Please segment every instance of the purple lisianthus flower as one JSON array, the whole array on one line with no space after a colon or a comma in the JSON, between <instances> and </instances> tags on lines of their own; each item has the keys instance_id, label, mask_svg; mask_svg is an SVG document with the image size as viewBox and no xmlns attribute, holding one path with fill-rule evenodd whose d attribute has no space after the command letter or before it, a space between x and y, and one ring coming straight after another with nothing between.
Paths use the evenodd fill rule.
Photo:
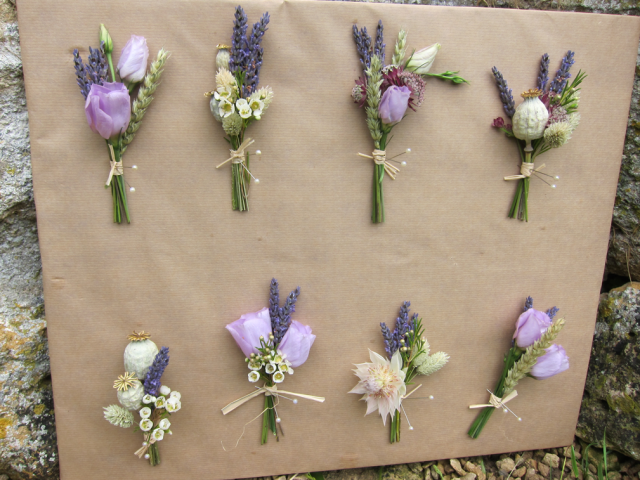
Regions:
<instances>
[{"instance_id":1,"label":"purple lisianthus flower","mask_svg":"<svg viewBox=\"0 0 640 480\"><path fill-rule=\"evenodd\" d=\"M239 319L224 327L229 331L240 348L246 357L250 357L251 353L260 354L256 348L260 346L260 336L264 337L265 342L267 342L271 333L271 320L268 308L264 308L260 310L261 311L244 314Z\"/></svg>"},{"instance_id":2,"label":"purple lisianthus flower","mask_svg":"<svg viewBox=\"0 0 640 480\"><path fill-rule=\"evenodd\" d=\"M130 122L131 110L129 92L123 83L110 83L106 82L102 85L92 84L85 103L85 112L88 123L91 129L106 139L116 137L126 130Z\"/></svg>"},{"instance_id":3,"label":"purple lisianthus flower","mask_svg":"<svg viewBox=\"0 0 640 480\"><path fill-rule=\"evenodd\" d=\"M518 347L522 348L526 348L533 344L535 341L539 340L541 336L547 329L551 325L552 321L546 313L530 308L522 314L521 314L516 323L516 330L513 337Z\"/></svg>"},{"instance_id":4,"label":"purple lisianthus flower","mask_svg":"<svg viewBox=\"0 0 640 480\"><path fill-rule=\"evenodd\" d=\"M311 333L312 331L311 327L304 325L297 321L293 320L282 341L278 347L279 350L286 355L286 359L290 362L293 369L305 363L308 358L310 349L315 340L316 336Z\"/></svg>"},{"instance_id":5,"label":"purple lisianthus flower","mask_svg":"<svg viewBox=\"0 0 640 480\"><path fill-rule=\"evenodd\" d=\"M563 347L554 343L552 346L546 349L546 354L538 358L530 373L532 377L541 380L549 378L568 369L569 367L569 359Z\"/></svg>"},{"instance_id":6,"label":"purple lisianthus flower","mask_svg":"<svg viewBox=\"0 0 640 480\"><path fill-rule=\"evenodd\" d=\"M120 58L117 67L120 76L123 81L137 83L143 80L146 73L149 54L149 50L144 36L132 35L122 50Z\"/></svg>"},{"instance_id":7,"label":"purple lisianthus flower","mask_svg":"<svg viewBox=\"0 0 640 480\"><path fill-rule=\"evenodd\" d=\"M398 86L393 85L388 87L381 99L379 106L379 114L383 124L393 124L401 121L407 109L412 90L405 86L398 87Z\"/></svg>"}]
</instances>

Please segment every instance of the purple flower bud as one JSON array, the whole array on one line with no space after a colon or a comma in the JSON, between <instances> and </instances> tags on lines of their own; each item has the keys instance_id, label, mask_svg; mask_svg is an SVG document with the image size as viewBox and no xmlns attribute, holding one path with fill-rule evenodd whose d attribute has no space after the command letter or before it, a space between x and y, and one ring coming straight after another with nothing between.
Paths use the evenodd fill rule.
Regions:
<instances>
[{"instance_id":1,"label":"purple flower bud","mask_svg":"<svg viewBox=\"0 0 640 480\"><path fill-rule=\"evenodd\" d=\"M316 336L311 333L312 331L311 327L304 325L294 319L278 348L286 355L286 360L290 361L293 368L296 368L306 362L308 358L310 349L315 340Z\"/></svg>"},{"instance_id":2,"label":"purple flower bud","mask_svg":"<svg viewBox=\"0 0 640 480\"><path fill-rule=\"evenodd\" d=\"M105 82L103 85L93 84L86 99L85 108L85 112L88 123L91 129L106 139L116 137L126 130L130 122L131 110L129 93L126 87L121 83L111 83Z\"/></svg>"},{"instance_id":3,"label":"purple flower bud","mask_svg":"<svg viewBox=\"0 0 640 480\"><path fill-rule=\"evenodd\" d=\"M411 94L411 90L405 86L398 87L398 86L393 85L388 87L383 95L379 105L379 114L383 124L394 124L401 121L406 111Z\"/></svg>"},{"instance_id":4,"label":"purple flower bud","mask_svg":"<svg viewBox=\"0 0 640 480\"><path fill-rule=\"evenodd\" d=\"M130 39L123 48L117 67L120 76L123 81L137 83L143 79L147 69L147 62L149 55L149 51L146 40L143 36L132 35Z\"/></svg>"},{"instance_id":5,"label":"purple flower bud","mask_svg":"<svg viewBox=\"0 0 640 480\"><path fill-rule=\"evenodd\" d=\"M271 320L268 308L264 308L259 311L241 315L240 319L233 322L225 327L231 334L238 345L247 358L253 353L259 353L256 347L260 347L260 339L261 335L267 341L271 331Z\"/></svg>"},{"instance_id":6,"label":"purple flower bud","mask_svg":"<svg viewBox=\"0 0 640 480\"><path fill-rule=\"evenodd\" d=\"M569 368L569 359L563 347L554 343L552 346L546 349L546 354L538 358L536 363L531 370L530 375L539 380L543 380L553 376L566 370Z\"/></svg>"},{"instance_id":7,"label":"purple flower bud","mask_svg":"<svg viewBox=\"0 0 640 480\"><path fill-rule=\"evenodd\" d=\"M516 323L516 330L513 337L518 347L522 348L526 348L533 344L535 341L539 340L541 336L547 329L551 325L552 321L546 313L530 308L519 317Z\"/></svg>"}]
</instances>

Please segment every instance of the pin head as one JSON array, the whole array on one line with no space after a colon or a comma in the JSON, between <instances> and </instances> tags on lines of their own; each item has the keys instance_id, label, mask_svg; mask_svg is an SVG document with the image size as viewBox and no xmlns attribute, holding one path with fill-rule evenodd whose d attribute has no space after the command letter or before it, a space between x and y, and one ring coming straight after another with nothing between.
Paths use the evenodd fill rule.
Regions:
<instances>
[{"instance_id":1,"label":"pin head","mask_svg":"<svg viewBox=\"0 0 640 480\"><path fill-rule=\"evenodd\" d=\"M407 164L407 162L406 161L402 161L401 164L402 166L406 166Z\"/></svg>"},{"instance_id":2,"label":"pin head","mask_svg":"<svg viewBox=\"0 0 640 480\"><path fill-rule=\"evenodd\" d=\"M135 192L135 188L134 187L130 187L130 192Z\"/></svg>"},{"instance_id":3,"label":"pin head","mask_svg":"<svg viewBox=\"0 0 640 480\"><path fill-rule=\"evenodd\" d=\"M298 403L298 400L297 399L293 399L293 403L296 404Z\"/></svg>"},{"instance_id":4,"label":"pin head","mask_svg":"<svg viewBox=\"0 0 640 480\"><path fill-rule=\"evenodd\" d=\"M133 165L131 168L135 170L137 170L138 169L137 165Z\"/></svg>"},{"instance_id":5,"label":"pin head","mask_svg":"<svg viewBox=\"0 0 640 480\"><path fill-rule=\"evenodd\" d=\"M409 430L414 430L414 427L413 426L409 426Z\"/></svg>"},{"instance_id":6,"label":"pin head","mask_svg":"<svg viewBox=\"0 0 640 480\"><path fill-rule=\"evenodd\" d=\"M255 180L255 183L260 183L260 181L257 177Z\"/></svg>"},{"instance_id":7,"label":"pin head","mask_svg":"<svg viewBox=\"0 0 640 480\"><path fill-rule=\"evenodd\" d=\"M261 155L262 154L261 150L256 150L255 154L257 155Z\"/></svg>"},{"instance_id":8,"label":"pin head","mask_svg":"<svg viewBox=\"0 0 640 480\"><path fill-rule=\"evenodd\" d=\"M435 396L431 395L428 397L432 400L435 398L433 397Z\"/></svg>"},{"instance_id":9,"label":"pin head","mask_svg":"<svg viewBox=\"0 0 640 480\"><path fill-rule=\"evenodd\" d=\"M411 148L407 148L406 151L406 153L411 153Z\"/></svg>"}]
</instances>

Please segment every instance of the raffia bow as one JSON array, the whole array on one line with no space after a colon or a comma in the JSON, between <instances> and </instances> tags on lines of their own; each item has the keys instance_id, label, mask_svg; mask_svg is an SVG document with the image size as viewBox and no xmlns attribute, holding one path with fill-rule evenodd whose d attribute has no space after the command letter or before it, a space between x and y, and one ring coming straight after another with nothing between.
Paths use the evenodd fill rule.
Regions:
<instances>
[{"instance_id":1,"label":"raffia bow","mask_svg":"<svg viewBox=\"0 0 640 480\"><path fill-rule=\"evenodd\" d=\"M469 407L470 409L485 408L494 408L498 409L501 408L505 408L505 404L518 396L517 391L514 390L503 398L498 397L494 394L490 392L490 399L488 404L484 404L470 405Z\"/></svg>"},{"instance_id":2,"label":"raffia bow","mask_svg":"<svg viewBox=\"0 0 640 480\"><path fill-rule=\"evenodd\" d=\"M244 167L245 158L245 154L244 150L254 143L256 141L250 138L246 138L248 139L244 140L237 150L230 149L231 157L226 160L217 166L216 165L216 169L224 165L230 161L234 164L242 164Z\"/></svg>"},{"instance_id":3,"label":"raffia bow","mask_svg":"<svg viewBox=\"0 0 640 480\"><path fill-rule=\"evenodd\" d=\"M517 175L505 176L503 180L507 181L523 179L531 177L532 174L541 170L546 166L543 163L539 168L534 168L534 162L522 162L520 169L521 174Z\"/></svg>"},{"instance_id":4,"label":"raffia bow","mask_svg":"<svg viewBox=\"0 0 640 480\"><path fill-rule=\"evenodd\" d=\"M111 155L110 162L111 167L106 184L106 187L110 185L113 176L120 176L124 174L124 169L122 161L115 161L115 153L112 145L109 143L110 157Z\"/></svg>"},{"instance_id":5,"label":"raffia bow","mask_svg":"<svg viewBox=\"0 0 640 480\"><path fill-rule=\"evenodd\" d=\"M135 452L133 453L138 456L138 458L142 459L143 457L147 452L151 445L155 443L157 439L153 438L145 439L144 443L143 441L143 446Z\"/></svg>"},{"instance_id":6,"label":"raffia bow","mask_svg":"<svg viewBox=\"0 0 640 480\"><path fill-rule=\"evenodd\" d=\"M364 158L368 158L373 160L376 165L383 165L386 173L395 181L396 176L401 170L390 163L386 159L386 151L376 149L372 152L372 156L360 153L357 154Z\"/></svg>"},{"instance_id":7,"label":"raffia bow","mask_svg":"<svg viewBox=\"0 0 640 480\"><path fill-rule=\"evenodd\" d=\"M231 412L245 403L258 396L264 394L267 396L272 396L277 397L281 394L285 394L311 400L321 403L325 401L325 397L320 397L286 391L282 390L278 390L277 385L271 386L256 387L256 390L230 403L221 409L224 416L225 415Z\"/></svg>"}]
</instances>

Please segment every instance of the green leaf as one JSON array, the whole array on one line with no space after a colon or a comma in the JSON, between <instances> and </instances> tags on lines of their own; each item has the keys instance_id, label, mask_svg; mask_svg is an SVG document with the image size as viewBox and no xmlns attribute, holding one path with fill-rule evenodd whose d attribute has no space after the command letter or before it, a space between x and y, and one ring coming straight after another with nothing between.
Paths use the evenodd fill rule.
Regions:
<instances>
[{"instance_id":1,"label":"green leaf","mask_svg":"<svg viewBox=\"0 0 640 480\"><path fill-rule=\"evenodd\" d=\"M576 458L574 446L572 444L571 449L571 455L572 469L575 477L577 478L579 473Z\"/></svg>"}]
</instances>

